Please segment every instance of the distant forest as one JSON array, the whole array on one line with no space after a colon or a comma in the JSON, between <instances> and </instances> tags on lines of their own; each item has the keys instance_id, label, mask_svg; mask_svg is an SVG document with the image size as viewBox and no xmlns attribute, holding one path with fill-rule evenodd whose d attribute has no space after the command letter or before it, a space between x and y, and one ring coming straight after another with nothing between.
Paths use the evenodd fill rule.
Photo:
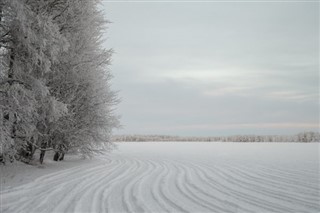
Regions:
<instances>
[{"instance_id":1,"label":"distant forest","mask_svg":"<svg viewBox=\"0 0 320 213\"><path fill-rule=\"evenodd\" d=\"M243 135L223 136L201 137L183 137L179 136L157 135L119 135L113 136L112 141L117 142L157 142L155 141L164 142L174 141L177 142L320 142L320 132L315 132L309 131L293 135Z\"/></svg>"}]
</instances>

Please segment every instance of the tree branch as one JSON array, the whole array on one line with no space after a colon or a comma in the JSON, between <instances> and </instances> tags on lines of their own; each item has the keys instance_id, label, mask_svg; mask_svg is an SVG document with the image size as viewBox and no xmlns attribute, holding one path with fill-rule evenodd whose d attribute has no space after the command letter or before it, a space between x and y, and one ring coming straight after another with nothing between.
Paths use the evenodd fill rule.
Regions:
<instances>
[{"instance_id":1,"label":"tree branch","mask_svg":"<svg viewBox=\"0 0 320 213\"><path fill-rule=\"evenodd\" d=\"M61 12L52 18L52 20L54 20L60 16L69 8L69 3Z\"/></svg>"},{"instance_id":2,"label":"tree branch","mask_svg":"<svg viewBox=\"0 0 320 213\"><path fill-rule=\"evenodd\" d=\"M0 81L0 86L5 85L7 83L11 84L16 83L24 85L27 89L31 89L31 86L28 84L20 80L16 79L7 79L5 80L1 82Z\"/></svg>"}]
</instances>

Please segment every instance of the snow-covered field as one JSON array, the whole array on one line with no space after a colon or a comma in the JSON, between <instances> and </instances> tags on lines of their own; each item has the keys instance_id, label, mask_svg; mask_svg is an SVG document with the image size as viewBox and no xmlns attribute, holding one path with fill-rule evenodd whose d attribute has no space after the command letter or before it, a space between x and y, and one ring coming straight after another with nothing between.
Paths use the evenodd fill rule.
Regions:
<instances>
[{"instance_id":1,"label":"snow-covered field","mask_svg":"<svg viewBox=\"0 0 320 213\"><path fill-rule=\"evenodd\" d=\"M0 212L5 213L24 212L22 213L51 212L142 212L148 213L155 212L284 212L320 212L319 195L320 188L319 159L319 143L304 144L300 143L160 143L119 143L118 150L90 161L82 161L67 157L66 161L57 163L47 160L44 166L1 166L1 205Z\"/></svg>"}]
</instances>

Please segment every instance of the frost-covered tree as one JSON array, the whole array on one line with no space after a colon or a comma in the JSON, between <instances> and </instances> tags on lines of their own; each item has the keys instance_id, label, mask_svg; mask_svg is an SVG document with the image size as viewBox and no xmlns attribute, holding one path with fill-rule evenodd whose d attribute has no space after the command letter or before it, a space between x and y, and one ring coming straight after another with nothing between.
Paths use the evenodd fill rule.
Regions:
<instances>
[{"instance_id":1,"label":"frost-covered tree","mask_svg":"<svg viewBox=\"0 0 320 213\"><path fill-rule=\"evenodd\" d=\"M58 26L53 23L52 18L40 10L31 5L32 1L14 0L2 0L1 25L1 89L2 93L1 100L2 122L1 135L5 137L1 142L4 149L3 153L18 153L17 157L24 157L31 158L33 151L36 147L40 148L38 139L43 136L37 125L43 120L50 120L53 113L42 113L51 109L50 105L60 102L50 95L46 77L52 71L51 66L56 62L57 57L64 48L66 41L60 34ZM12 159L12 154L9 155Z\"/></svg>"},{"instance_id":2,"label":"frost-covered tree","mask_svg":"<svg viewBox=\"0 0 320 213\"><path fill-rule=\"evenodd\" d=\"M103 49L101 45L103 41L102 35L108 22L104 19L103 14L97 8L99 1L86 1L68 0L61 9L55 19L59 23L61 32L68 40L70 44L69 50L62 54L59 61L56 65L56 69L60 70L60 76L54 75L50 78L51 88L56 97L62 100L69 105L70 115L60 120L57 124L53 137L57 139L56 147L63 149L71 149L82 153L87 156L110 145L110 138L111 130L118 125L118 121L116 117L113 113L113 107L117 103L116 94L110 88L110 83L111 75L108 67L112 51Z\"/></svg>"},{"instance_id":3,"label":"frost-covered tree","mask_svg":"<svg viewBox=\"0 0 320 213\"><path fill-rule=\"evenodd\" d=\"M3 161L17 157L27 160L31 159L36 148L41 151L40 159L42 163L46 150L53 149L60 154L69 149L88 155L107 144L112 128L116 126L118 122L111 109L117 101L115 93L110 90L110 73L106 66L109 64L111 52L101 48L101 38L106 22L97 8L98 1L60 0L0 0L0 69L0 141L1 145L0 156Z\"/></svg>"}]
</instances>

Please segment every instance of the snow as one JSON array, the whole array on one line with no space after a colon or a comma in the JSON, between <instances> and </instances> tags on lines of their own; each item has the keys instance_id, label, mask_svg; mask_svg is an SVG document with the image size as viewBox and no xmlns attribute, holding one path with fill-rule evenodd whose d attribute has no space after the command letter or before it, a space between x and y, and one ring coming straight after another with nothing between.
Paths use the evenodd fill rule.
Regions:
<instances>
[{"instance_id":1,"label":"snow","mask_svg":"<svg viewBox=\"0 0 320 213\"><path fill-rule=\"evenodd\" d=\"M1 203L0 213L27 212L173 212L320 212L319 197L320 188L319 159L319 143L215 143L195 142L185 143L155 142L145 143L118 143L118 150L108 154L99 156L92 160L81 160L73 156L66 156L66 162L54 162L46 159L44 166L27 166L19 164L11 166L1 166L1 189L0 193Z\"/></svg>"}]
</instances>

